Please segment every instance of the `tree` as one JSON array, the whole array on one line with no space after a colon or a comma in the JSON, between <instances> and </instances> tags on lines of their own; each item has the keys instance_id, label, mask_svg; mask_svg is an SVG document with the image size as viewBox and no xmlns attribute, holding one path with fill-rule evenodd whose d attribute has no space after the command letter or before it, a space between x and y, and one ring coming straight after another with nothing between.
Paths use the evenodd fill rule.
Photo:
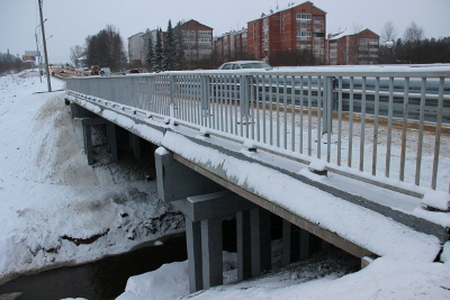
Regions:
<instances>
[{"instance_id":1,"label":"tree","mask_svg":"<svg viewBox=\"0 0 450 300\"><path fill-rule=\"evenodd\" d=\"M405 30L404 39L407 42L415 42L419 41L423 39L423 28L418 26L413 20L408 28Z\"/></svg>"},{"instance_id":2,"label":"tree","mask_svg":"<svg viewBox=\"0 0 450 300\"><path fill-rule=\"evenodd\" d=\"M387 21L389 22L386 22L382 30L381 34L382 42L384 43L390 41L394 42L396 38L397 32L394 26L392 21Z\"/></svg>"},{"instance_id":3,"label":"tree","mask_svg":"<svg viewBox=\"0 0 450 300\"><path fill-rule=\"evenodd\" d=\"M82 46L78 45L76 45L70 48L70 58L72 63L73 63L76 67L78 58L79 58L84 55L85 51L85 50Z\"/></svg>"},{"instance_id":4,"label":"tree","mask_svg":"<svg viewBox=\"0 0 450 300\"><path fill-rule=\"evenodd\" d=\"M97 35L87 37L86 42L86 53L88 56L88 61L90 65L97 65L105 67L110 67L112 71L118 71L126 62L126 58L123 41L119 33L112 25L108 25L105 29L101 30Z\"/></svg>"},{"instance_id":5,"label":"tree","mask_svg":"<svg viewBox=\"0 0 450 300\"><path fill-rule=\"evenodd\" d=\"M162 33L161 29L157 28L156 40L154 49L153 62L153 68L155 72L159 72L163 71L163 60L164 56L162 42L162 36L161 38Z\"/></svg>"},{"instance_id":6,"label":"tree","mask_svg":"<svg viewBox=\"0 0 450 300\"><path fill-rule=\"evenodd\" d=\"M163 70L174 70L176 67L176 47L174 38L174 34L171 22L169 19L168 26L166 35L166 39L164 47Z\"/></svg>"},{"instance_id":7,"label":"tree","mask_svg":"<svg viewBox=\"0 0 450 300\"><path fill-rule=\"evenodd\" d=\"M184 55L183 40L181 28L181 22L178 22L177 26L173 29L174 33L175 53L175 63L177 67L177 68L182 69L184 68Z\"/></svg>"},{"instance_id":8,"label":"tree","mask_svg":"<svg viewBox=\"0 0 450 300\"><path fill-rule=\"evenodd\" d=\"M145 41L145 49L146 53L145 62L147 66L151 68L153 64L153 60L154 52L153 48L154 48L152 35L150 30L148 28L145 35L146 40Z\"/></svg>"},{"instance_id":9,"label":"tree","mask_svg":"<svg viewBox=\"0 0 450 300\"><path fill-rule=\"evenodd\" d=\"M0 52L0 74L4 74L8 72L13 71L18 72L30 66L28 65L21 60L18 56L11 55L8 50L8 53L5 54Z\"/></svg>"}]
</instances>

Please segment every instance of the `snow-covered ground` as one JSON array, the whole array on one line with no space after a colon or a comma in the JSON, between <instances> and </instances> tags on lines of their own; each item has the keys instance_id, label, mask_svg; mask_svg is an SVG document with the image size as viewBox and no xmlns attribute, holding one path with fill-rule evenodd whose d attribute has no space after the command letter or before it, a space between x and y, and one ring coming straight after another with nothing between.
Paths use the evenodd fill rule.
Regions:
<instances>
[{"instance_id":1,"label":"snow-covered ground","mask_svg":"<svg viewBox=\"0 0 450 300\"><path fill-rule=\"evenodd\" d=\"M117 173L119 166L88 166L84 155L79 124L72 120L63 100L64 92L46 93L34 93L46 90L46 83L39 83L39 77L29 73L0 77L0 190L0 210L3 221L0 230L0 282L19 272L31 271L67 263L78 263L97 259L105 255L123 252L142 242L158 239L160 235L178 231L183 226L181 219L176 219L171 228L163 228L154 220L172 209L157 199L155 183L146 181L123 168ZM420 257L406 260L391 256L379 258L362 271L340 277L339 273L322 273L320 263L306 275L305 265L237 284L229 284L188 296L187 262L167 264L155 271L130 278L126 290L118 299L177 299L185 297L197 299L350 299L450 299L450 246L448 242L441 257L445 264L426 261ZM54 80L54 89L62 88L64 83ZM232 258L228 258L224 261L229 264Z\"/></svg>"},{"instance_id":2,"label":"snow-covered ground","mask_svg":"<svg viewBox=\"0 0 450 300\"><path fill-rule=\"evenodd\" d=\"M143 174L136 175L124 165L117 164L88 166L84 152L80 124L71 119L69 109L64 103L64 92L40 93L47 90L45 78L41 84L37 73L25 72L18 75L0 76L0 209L2 220L0 231L0 283L16 274L66 264L73 264L95 260L103 256L125 252L142 243L153 240L157 240L160 236L184 230L183 218L179 215L172 215L174 221L171 228L161 226L159 217L164 214L169 217L171 208L157 197L156 182L147 180ZM64 82L53 78L53 90L64 89Z\"/></svg>"}]
</instances>

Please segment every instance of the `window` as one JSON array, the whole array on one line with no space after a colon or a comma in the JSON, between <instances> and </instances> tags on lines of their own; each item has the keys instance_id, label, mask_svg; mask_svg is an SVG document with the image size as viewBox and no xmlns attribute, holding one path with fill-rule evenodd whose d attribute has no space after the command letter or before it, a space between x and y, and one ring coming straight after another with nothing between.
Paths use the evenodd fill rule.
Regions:
<instances>
[{"instance_id":1,"label":"window","mask_svg":"<svg viewBox=\"0 0 450 300\"><path fill-rule=\"evenodd\" d=\"M299 19L306 20L310 20L312 19L312 15L307 13L297 13L296 18Z\"/></svg>"},{"instance_id":2,"label":"window","mask_svg":"<svg viewBox=\"0 0 450 300\"><path fill-rule=\"evenodd\" d=\"M312 35L312 33L308 31L298 31L297 33L297 37L311 37Z\"/></svg>"}]
</instances>

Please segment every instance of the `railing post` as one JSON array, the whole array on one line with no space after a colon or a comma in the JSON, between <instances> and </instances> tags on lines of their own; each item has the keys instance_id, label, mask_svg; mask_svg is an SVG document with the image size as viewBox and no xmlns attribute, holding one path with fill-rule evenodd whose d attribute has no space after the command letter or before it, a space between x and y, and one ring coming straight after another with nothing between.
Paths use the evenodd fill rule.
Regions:
<instances>
[{"instance_id":1,"label":"railing post","mask_svg":"<svg viewBox=\"0 0 450 300\"><path fill-rule=\"evenodd\" d=\"M242 123L240 124L248 124L250 121L251 116L250 111L250 104L252 96L252 85L253 79L251 75L242 75L241 77L240 96L241 118L240 122Z\"/></svg>"},{"instance_id":2,"label":"railing post","mask_svg":"<svg viewBox=\"0 0 450 300\"><path fill-rule=\"evenodd\" d=\"M327 161L330 162L331 158L331 144L332 128L333 114L335 99L334 88L335 90L335 78L331 76L327 76L325 79L323 109L324 109L323 118L323 134L326 134L327 150Z\"/></svg>"},{"instance_id":3,"label":"railing post","mask_svg":"<svg viewBox=\"0 0 450 300\"><path fill-rule=\"evenodd\" d=\"M169 111L170 117L175 117L175 112L176 106L174 94L174 76L173 74L169 74L168 76L169 82Z\"/></svg>"},{"instance_id":4,"label":"railing post","mask_svg":"<svg viewBox=\"0 0 450 300\"><path fill-rule=\"evenodd\" d=\"M200 80L200 95L202 119L202 124L203 126L207 126L210 115L209 104L209 76L207 75L201 75Z\"/></svg>"}]
</instances>

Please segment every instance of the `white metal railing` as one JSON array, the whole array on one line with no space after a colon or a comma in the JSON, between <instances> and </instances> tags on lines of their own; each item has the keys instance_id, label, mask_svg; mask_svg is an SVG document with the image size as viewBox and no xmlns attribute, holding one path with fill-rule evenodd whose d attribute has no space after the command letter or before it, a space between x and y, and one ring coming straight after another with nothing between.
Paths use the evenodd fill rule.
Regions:
<instances>
[{"instance_id":1,"label":"white metal railing","mask_svg":"<svg viewBox=\"0 0 450 300\"><path fill-rule=\"evenodd\" d=\"M355 176L367 177L367 173L382 182L384 178L396 179L402 182L449 191L450 177L450 81L450 67L446 66L433 67L371 68L327 68L281 69L270 71L234 72L225 71L175 72L132 76L77 78L68 80L66 89L97 97L176 119L183 122L252 140L271 149L277 149L327 161L329 169Z\"/></svg>"}]
</instances>

